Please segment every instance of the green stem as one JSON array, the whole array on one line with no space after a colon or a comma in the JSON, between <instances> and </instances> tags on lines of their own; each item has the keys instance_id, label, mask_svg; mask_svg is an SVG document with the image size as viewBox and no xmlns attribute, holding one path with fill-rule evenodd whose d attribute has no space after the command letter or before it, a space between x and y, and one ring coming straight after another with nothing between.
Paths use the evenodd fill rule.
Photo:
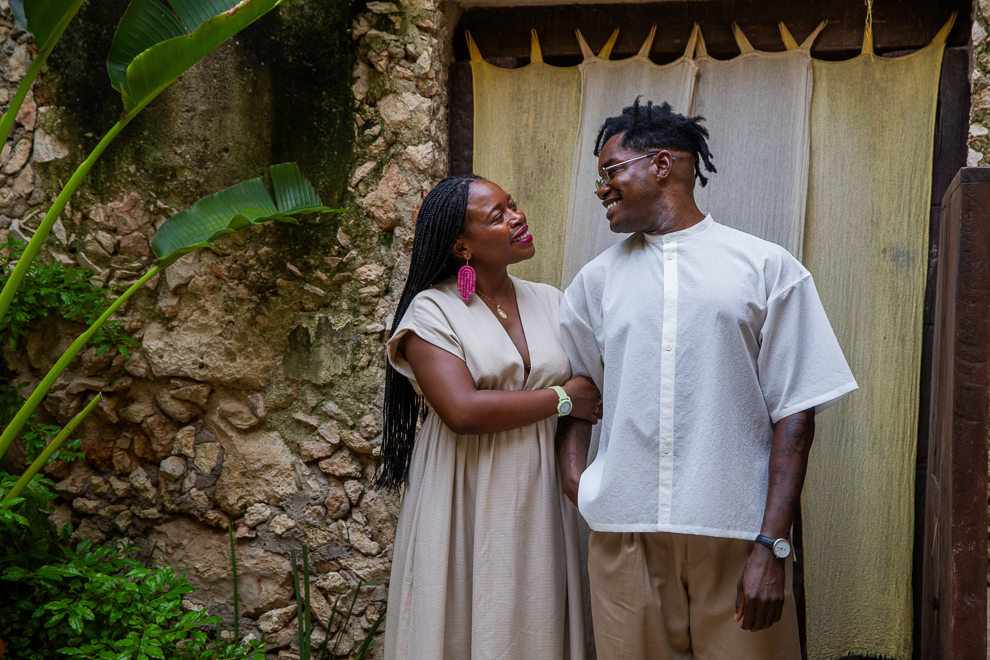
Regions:
<instances>
[{"instance_id":1,"label":"green stem","mask_svg":"<svg viewBox=\"0 0 990 660\"><path fill-rule=\"evenodd\" d=\"M0 436L0 457L2 457L19 432L55 382L76 355L89 341L97 331L116 311L125 301L151 278L173 262L178 257L169 257L150 270L132 285L81 335L73 343L63 354L17 412L13 419Z\"/></svg>"},{"instance_id":2,"label":"green stem","mask_svg":"<svg viewBox=\"0 0 990 660\"><path fill-rule=\"evenodd\" d=\"M0 294L0 319L4 318L16 292L29 269L34 258L40 249L55 222L78 187L92 166L110 143L138 112L131 112L120 119L103 138L86 159L75 171L47 213L19 259Z\"/></svg>"},{"instance_id":3,"label":"green stem","mask_svg":"<svg viewBox=\"0 0 990 660\"><path fill-rule=\"evenodd\" d=\"M0 145L5 144L13 128L16 118L31 85L64 31L85 0L78 0L65 13L46 43L40 46L39 52L25 74L7 111L0 119L0 134L2 138Z\"/></svg>"},{"instance_id":4,"label":"green stem","mask_svg":"<svg viewBox=\"0 0 990 660\"><path fill-rule=\"evenodd\" d=\"M102 398L102 394L97 394L70 422L67 426L62 429L48 445L44 451L34 460L17 481L0 503L5 503L19 496L30 481L44 466L59 447L75 430L83 420L96 406Z\"/></svg>"},{"instance_id":5,"label":"green stem","mask_svg":"<svg viewBox=\"0 0 990 660\"><path fill-rule=\"evenodd\" d=\"M236 554L234 538L232 529L233 525L228 522L228 532L231 556L233 587L234 631L234 643L236 644L240 642L239 627L239 605L238 580Z\"/></svg>"}]
</instances>

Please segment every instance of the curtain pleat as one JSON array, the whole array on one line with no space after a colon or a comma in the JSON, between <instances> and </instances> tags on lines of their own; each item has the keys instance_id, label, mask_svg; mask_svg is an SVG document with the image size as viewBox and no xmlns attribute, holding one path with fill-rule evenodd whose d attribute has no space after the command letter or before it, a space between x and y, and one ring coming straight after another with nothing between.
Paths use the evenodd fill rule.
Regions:
<instances>
[{"instance_id":1,"label":"curtain pleat","mask_svg":"<svg viewBox=\"0 0 990 660\"><path fill-rule=\"evenodd\" d=\"M531 64L517 69L502 69L484 61L469 34L474 95L474 172L500 185L526 214L536 250L534 258L510 267L510 272L519 278L559 286L574 145L580 108L581 80L577 67L562 68L543 64L535 30L533 30Z\"/></svg>"},{"instance_id":2,"label":"curtain pleat","mask_svg":"<svg viewBox=\"0 0 990 660\"><path fill-rule=\"evenodd\" d=\"M812 78L810 48L822 25L801 45L782 52L754 51L739 26L733 26L742 55L730 60L716 60L705 53L703 37L698 39L698 76L692 113L706 118L704 124L710 131L709 144L718 173L711 175L707 187L695 186L695 197L701 211L711 213L718 222L779 244L800 260L803 239L807 193Z\"/></svg>"},{"instance_id":3,"label":"curtain pleat","mask_svg":"<svg viewBox=\"0 0 990 660\"><path fill-rule=\"evenodd\" d=\"M644 101L669 102L675 112L686 113L690 108L697 68L692 57L697 31L696 26L685 55L669 65L658 66L648 59L648 41L637 56L617 61L607 59L616 35L612 37L604 52L594 56L578 32L585 58L579 66L582 81L580 115L571 176L571 193L563 258L563 272L560 285L565 288L581 268L598 254L628 236L611 232L600 201L594 193L594 183L598 175L598 160L594 153L594 145L600 126L608 117L620 114L623 107L631 105L637 96L642 95Z\"/></svg>"},{"instance_id":4,"label":"curtain pleat","mask_svg":"<svg viewBox=\"0 0 990 660\"><path fill-rule=\"evenodd\" d=\"M808 659L827 660L852 654L909 660L912 647L912 557L914 518L914 492L923 306L926 272L935 113L941 60L950 21L929 46L908 56L890 59L874 56L869 28L861 56L842 62L813 61L814 84L811 117L811 159L803 260L815 278L819 293L861 389L819 419L802 506L806 566Z\"/></svg>"}]
</instances>

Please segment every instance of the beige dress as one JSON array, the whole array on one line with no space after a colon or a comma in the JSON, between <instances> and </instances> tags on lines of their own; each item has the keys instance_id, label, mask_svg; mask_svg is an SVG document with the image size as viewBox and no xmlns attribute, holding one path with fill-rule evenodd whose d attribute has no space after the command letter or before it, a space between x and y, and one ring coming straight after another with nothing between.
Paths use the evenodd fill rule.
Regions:
<instances>
[{"instance_id":1,"label":"beige dress","mask_svg":"<svg viewBox=\"0 0 990 660\"><path fill-rule=\"evenodd\" d=\"M555 416L522 428L493 434L457 436L430 410L416 439L396 533L385 633L386 660L585 660L580 560L576 508L564 497L558 479L554 448ZM561 345L558 320L560 292L553 287L512 278L531 359L531 371L527 380L520 354L498 320L477 295L463 303L453 278L417 295L388 345L389 360L420 391L405 357L397 347L408 331L464 360L478 389L534 390L564 383L570 376L569 361Z\"/></svg>"}]
</instances>

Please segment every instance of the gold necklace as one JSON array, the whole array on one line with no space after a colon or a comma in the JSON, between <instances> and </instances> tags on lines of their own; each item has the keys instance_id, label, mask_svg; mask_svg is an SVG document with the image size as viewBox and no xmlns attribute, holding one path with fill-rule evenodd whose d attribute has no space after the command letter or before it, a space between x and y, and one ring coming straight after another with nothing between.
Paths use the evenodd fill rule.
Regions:
<instances>
[{"instance_id":1,"label":"gold necklace","mask_svg":"<svg viewBox=\"0 0 990 660\"><path fill-rule=\"evenodd\" d=\"M508 317L506 313L501 309L501 305L504 304L510 294L512 293L513 287L511 279L509 280L510 285L508 291L501 302L502 303L497 303L479 290L476 292L492 304L496 305L496 313L503 319L507 319Z\"/></svg>"}]
</instances>

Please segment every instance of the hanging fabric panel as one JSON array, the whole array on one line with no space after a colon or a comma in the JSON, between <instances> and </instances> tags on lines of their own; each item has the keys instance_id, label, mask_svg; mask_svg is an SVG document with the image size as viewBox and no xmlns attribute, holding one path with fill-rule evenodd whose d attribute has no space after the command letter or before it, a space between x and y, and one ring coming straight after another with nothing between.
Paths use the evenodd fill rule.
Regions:
<instances>
[{"instance_id":1,"label":"hanging fabric panel","mask_svg":"<svg viewBox=\"0 0 990 660\"><path fill-rule=\"evenodd\" d=\"M692 114L706 117L705 125L711 133L709 143L718 173L711 176L707 186L695 185L695 197L701 211L711 213L718 222L782 245L797 258L801 258L807 196L809 145L809 123L812 89L810 48L824 22L798 47L784 25L779 25L786 44L794 46L783 52L759 52L754 50L738 25L732 25L741 54L733 59L722 62L707 55L704 39L699 35L696 60L698 71Z\"/></svg>"},{"instance_id":2,"label":"hanging fabric panel","mask_svg":"<svg viewBox=\"0 0 990 660\"><path fill-rule=\"evenodd\" d=\"M951 19L930 45L910 55L891 59L874 56L871 30L868 23L862 54L846 62L813 62L814 84L811 119L811 160L804 256L860 388L819 420L802 506L806 567L808 659L829 660L851 654L909 660L912 648L912 562L915 472L923 302L925 285L934 128L940 66Z\"/></svg>"},{"instance_id":3,"label":"hanging fabric panel","mask_svg":"<svg viewBox=\"0 0 990 660\"><path fill-rule=\"evenodd\" d=\"M618 61L608 59L618 33L617 29L597 57L593 54L581 34L577 34L585 60L579 65L582 83L581 92L580 119L574 151L566 236L564 242L562 288L567 286L583 265L628 235L611 233L604 210L594 191L594 183L598 175L598 160L594 153L594 143L601 125L608 117L620 114L623 107L630 106L638 95L657 104L667 100L676 112L685 113L690 109L697 69L692 57L699 29L696 25L684 56L672 63L661 66L652 63L648 56L655 31L655 26L636 56Z\"/></svg>"},{"instance_id":4,"label":"hanging fabric panel","mask_svg":"<svg viewBox=\"0 0 990 660\"><path fill-rule=\"evenodd\" d=\"M500 185L526 214L536 250L535 258L510 267L510 272L520 278L559 286L574 145L580 109L581 77L577 67L564 68L550 66L543 62L537 34L532 30L531 64L517 69L502 69L484 61L471 36L467 34L473 77L474 109L474 172Z\"/></svg>"}]
</instances>

